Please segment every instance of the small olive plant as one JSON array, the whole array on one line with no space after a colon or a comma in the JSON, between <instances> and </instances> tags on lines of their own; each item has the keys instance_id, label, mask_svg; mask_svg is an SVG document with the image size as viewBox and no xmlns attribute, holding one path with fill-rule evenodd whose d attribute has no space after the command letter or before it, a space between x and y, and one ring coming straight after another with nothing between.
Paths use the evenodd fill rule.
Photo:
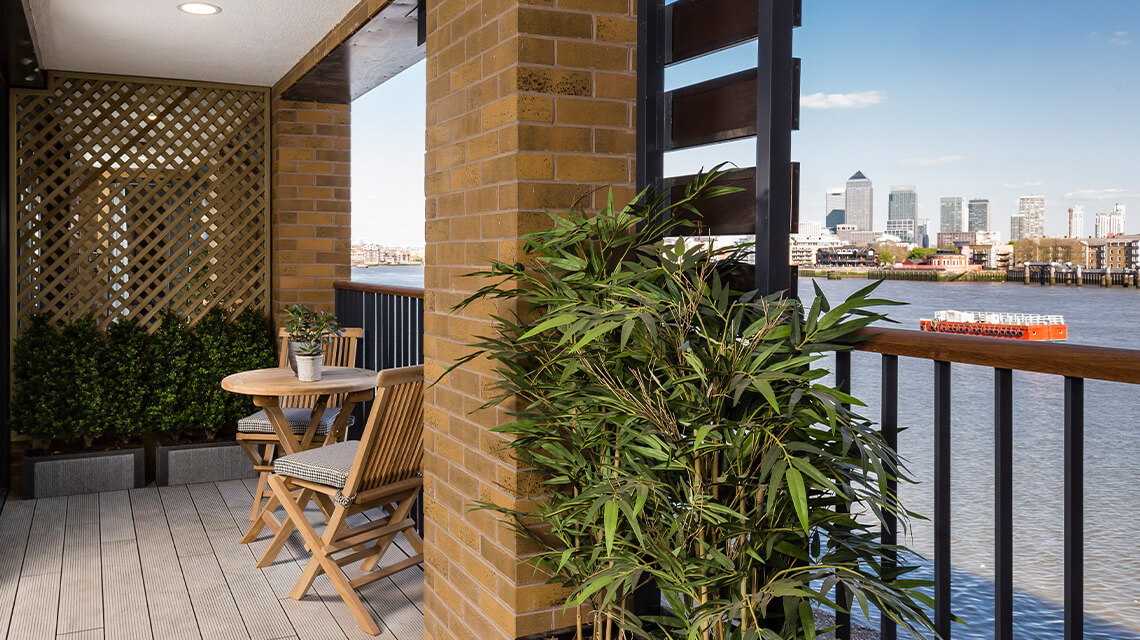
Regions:
<instances>
[{"instance_id":1,"label":"small olive plant","mask_svg":"<svg viewBox=\"0 0 1140 640\"><path fill-rule=\"evenodd\" d=\"M317 312L304 305L297 304L286 308L285 312L287 317L286 329L290 335L290 340L297 344L296 354L302 356L315 356L322 355L325 343L333 337L339 336L343 333L343 329L334 317L326 311Z\"/></svg>"},{"instance_id":2,"label":"small olive plant","mask_svg":"<svg viewBox=\"0 0 1140 640\"><path fill-rule=\"evenodd\" d=\"M683 239L692 233L697 201L732 191L716 185L721 168L697 176L672 203L644 192L620 210L609 204L593 216L573 211L550 217L551 227L525 237L529 263L494 262L480 276L494 280L460 305L500 299L516 312L495 319L495 335L481 339L462 363L481 356L494 362L502 394L487 406L513 398L515 421L500 427L519 465L543 477L542 492L525 511L486 503L542 549L533 560L567 591L567 605L578 608L577 639L812 640L817 634L814 608L874 608L919 638L933 633L923 581L906 579L908 550L880 543L877 525L893 514L904 532L913 514L902 506L888 482L908 480L899 458L869 421L847 407L862 403L823 382L828 372L814 364L828 352L851 349L853 332L883 317L867 308L889 302L870 298L873 285L832 307L820 291L808 309L795 298L735 291L730 273L751 268L741 247L718 249ZM666 605L660 615L634 615L631 595L646 584L658 588ZM899 567L883 566L881 557L897 551Z\"/></svg>"}]
</instances>

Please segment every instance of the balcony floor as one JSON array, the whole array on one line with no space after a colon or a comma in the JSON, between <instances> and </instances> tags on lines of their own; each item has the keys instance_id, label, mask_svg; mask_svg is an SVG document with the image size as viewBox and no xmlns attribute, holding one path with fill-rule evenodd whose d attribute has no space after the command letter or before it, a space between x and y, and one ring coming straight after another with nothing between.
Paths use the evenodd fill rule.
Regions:
<instances>
[{"instance_id":1,"label":"balcony floor","mask_svg":"<svg viewBox=\"0 0 1140 640\"><path fill-rule=\"evenodd\" d=\"M0 514L0 638L85 640L138 639L250 638L256 640L374 638L362 632L324 574L301 602L287 597L300 573L307 555L296 532L273 566L259 570L253 565L271 537L266 532L252 545L240 545L238 541L248 524L255 481L229 481L25 501L9 500ZM420 640L424 637L422 612L423 572L418 566L362 588L361 593L377 619L385 640ZM406 554L408 547L401 537L389 554Z\"/></svg>"}]
</instances>

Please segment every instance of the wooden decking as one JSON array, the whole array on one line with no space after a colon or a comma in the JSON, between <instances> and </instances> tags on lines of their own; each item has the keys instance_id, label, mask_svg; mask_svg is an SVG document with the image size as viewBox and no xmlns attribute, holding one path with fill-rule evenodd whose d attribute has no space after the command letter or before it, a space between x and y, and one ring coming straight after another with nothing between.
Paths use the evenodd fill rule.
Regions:
<instances>
[{"instance_id":1,"label":"wooden decking","mask_svg":"<svg viewBox=\"0 0 1140 640\"><path fill-rule=\"evenodd\" d=\"M380 636L365 636L324 575L317 580L314 590L300 602L287 597L307 557L297 533L273 566L261 570L253 565L269 540L268 533L249 546L238 542L248 522L255 480L198 484L26 501L8 500L0 514L0 638L16 640L59 639L63 640L228 639L277 640L381 638L388 640L420 640L424 637L422 610L423 572L416 566L360 590L382 628ZM388 553L407 553L406 543Z\"/></svg>"}]
</instances>

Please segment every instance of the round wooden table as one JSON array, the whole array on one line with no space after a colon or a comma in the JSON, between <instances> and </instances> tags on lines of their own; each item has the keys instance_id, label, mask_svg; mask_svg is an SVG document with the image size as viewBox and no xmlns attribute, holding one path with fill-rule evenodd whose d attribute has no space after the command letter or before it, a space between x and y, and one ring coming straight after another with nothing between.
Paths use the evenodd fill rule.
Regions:
<instances>
[{"instance_id":1,"label":"round wooden table","mask_svg":"<svg viewBox=\"0 0 1140 640\"><path fill-rule=\"evenodd\" d=\"M221 382L222 388L231 392L252 396L255 404L264 410L274 430L275 437L269 436L263 463L262 476L262 480L271 469L273 455L271 447L278 447L286 455L300 452L318 446L326 446L339 441L356 404L371 399L374 394L378 373L372 370L333 366L323 368L321 381L301 382L290 368L281 367L244 371L227 376ZM294 433L280 406L282 396L317 396L306 431L302 436ZM267 526L275 532L280 525L272 515L277 499L270 497L269 501L253 519L253 523L241 542L246 543L253 541L262 528ZM337 415L322 443L313 443L330 398L334 395L342 395L343 399ZM248 444L256 448L257 444L238 440L244 446Z\"/></svg>"}]
</instances>

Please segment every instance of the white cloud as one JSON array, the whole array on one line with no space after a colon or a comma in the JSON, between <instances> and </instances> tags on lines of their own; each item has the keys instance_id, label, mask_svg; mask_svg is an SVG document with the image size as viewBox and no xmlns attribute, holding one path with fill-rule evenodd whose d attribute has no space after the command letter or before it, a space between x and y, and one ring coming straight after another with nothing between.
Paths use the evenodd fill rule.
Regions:
<instances>
[{"instance_id":1,"label":"white cloud","mask_svg":"<svg viewBox=\"0 0 1140 640\"><path fill-rule=\"evenodd\" d=\"M1129 45L1132 41L1128 31L1115 31L1108 41L1111 44L1122 46Z\"/></svg>"},{"instance_id":2,"label":"white cloud","mask_svg":"<svg viewBox=\"0 0 1140 640\"><path fill-rule=\"evenodd\" d=\"M858 92L830 94L820 93L805 95L801 97L801 107L809 109L859 109L880 104L887 102L887 96L884 91L876 90Z\"/></svg>"},{"instance_id":3,"label":"white cloud","mask_svg":"<svg viewBox=\"0 0 1140 640\"><path fill-rule=\"evenodd\" d=\"M912 158L900 160L899 163L904 165L925 167L926 166L935 166L953 163L966 159L966 156L958 155L950 155L946 156L941 156L933 158Z\"/></svg>"},{"instance_id":4,"label":"white cloud","mask_svg":"<svg viewBox=\"0 0 1140 640\"><path fill-rule=\"evenodd\" d=\"M1093 200L1110 200L1140 197L1140 194L1126 189L1114 188L1106 188L1104 189L1087 189L1070 192L1065 194L1067 198Z\"/></svg>"},{"instance_id":5,"label":"white cloud","mask_svg":"<svg viewBox=\"0 0 1140 640\"><path fill-rule=\"evenodd\" d=\"M1043 186L1044 183L1040 181L1028 181L1030 182L1018 183L1007 183L1003 185L1004 188L1011 189L1021 189L1025 188Z\"/></svg>"}]
</instances>

